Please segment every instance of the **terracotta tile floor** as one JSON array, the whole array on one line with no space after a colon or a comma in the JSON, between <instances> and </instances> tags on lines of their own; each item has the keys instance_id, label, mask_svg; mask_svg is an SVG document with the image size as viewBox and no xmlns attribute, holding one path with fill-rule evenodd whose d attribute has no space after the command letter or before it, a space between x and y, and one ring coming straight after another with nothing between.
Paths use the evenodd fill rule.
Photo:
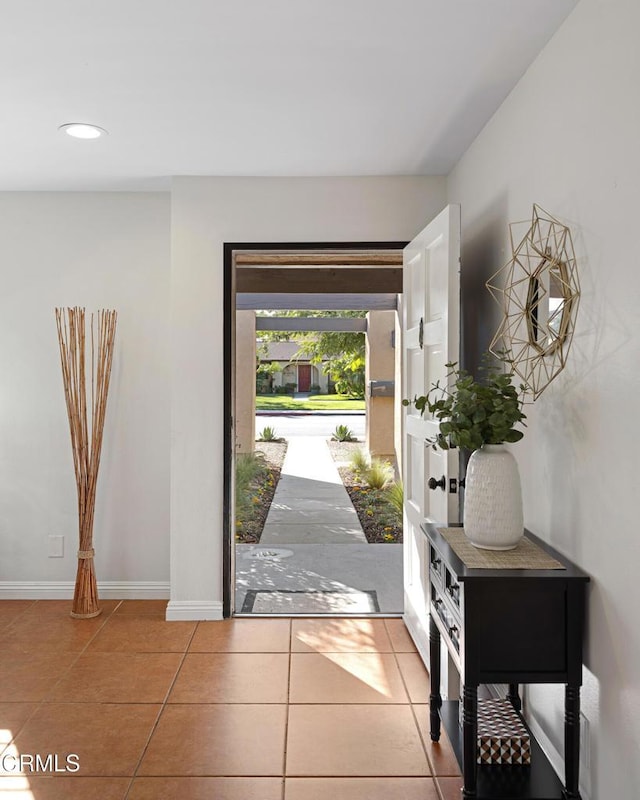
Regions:
<instances>
[{"instance_id":1,"label":"terracotta tile floor","mask_svg":"<svg viewBox=\"0 0 640 800\"><path fill-rule=\"evenodd\" d=\"M428 676L400 619L243 619L201 623L165 622L163 601L105 601L101 617L85 621L69 618L69 601L0 601L0 799L7 800L301 800L453 800L462 786L456 761L446 739L436 746L428 738ZM58 754L59 769L70 752L79 756L79 772L15 771L20 756Z\"/></svg>"}]
</instances>

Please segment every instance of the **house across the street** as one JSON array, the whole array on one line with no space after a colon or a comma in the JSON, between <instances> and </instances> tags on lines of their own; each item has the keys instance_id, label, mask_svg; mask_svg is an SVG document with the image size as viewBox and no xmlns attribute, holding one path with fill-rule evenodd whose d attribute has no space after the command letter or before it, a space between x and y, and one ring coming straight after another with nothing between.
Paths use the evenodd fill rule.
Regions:
<instances>
[{"instance_id":1,"label":"house across the street","mask_svg":"<svg viewBox=\"0 0 640 800\"><path fill-rule=\"evenodd\" d=\"M273 392L279 393L308 392L320 394L327 394L332 387L329 376L324 373L321 365L312 364L308 356L300 352L298 343L291 341L282 341L278 342L258 342L258 365L266 365L277 364L282 368L278 371L263 372L259 370L257 374L257 390L258 394Z\"/></svg>"}]
</instances>

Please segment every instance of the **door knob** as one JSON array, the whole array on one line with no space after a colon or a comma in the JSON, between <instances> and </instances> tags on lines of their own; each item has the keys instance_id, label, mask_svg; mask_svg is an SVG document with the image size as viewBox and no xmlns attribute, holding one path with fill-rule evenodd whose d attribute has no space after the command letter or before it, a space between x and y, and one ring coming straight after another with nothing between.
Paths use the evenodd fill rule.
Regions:
<instances>
[{"instance_id":1,"label":"door knob","mask_svg":"<svg viewBox=\"0 0 640 800\"><path fill-rule=\"evenodd\" d=\"M439 487L444 491L446 487L446 480L444 474L438 481L434 477L430 477L427 484L429 489L434 490Z\"/></svg>"}]
</instances>

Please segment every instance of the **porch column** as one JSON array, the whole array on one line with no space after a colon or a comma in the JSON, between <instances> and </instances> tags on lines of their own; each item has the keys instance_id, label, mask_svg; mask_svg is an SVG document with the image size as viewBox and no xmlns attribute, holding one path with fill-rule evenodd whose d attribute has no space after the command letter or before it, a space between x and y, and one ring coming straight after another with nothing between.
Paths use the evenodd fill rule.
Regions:
<instances>
[{"instance_id":1,"label":"porch column","mask_svg":"<svg viewBox=\"0 0 640 800\"><path fill-rule=\"evenodd\" d=\"M235 432L236 452L243 453L250 453L254 451L255 435L256 362L256 334L255 311L236 311L235 393Z\"/></svg>"},{"instance_id":2,"label":"porch column","mask_svg":"<svg viewBox=\"0 0 640 800\"><path fill-rule=\"evenodd\" d=\"M395 451L394 432L394 396L370 396L370 381L393 381L395 377L395 351L392 344L395 325L396 311L387 311L371 311L367 315L365 384L366 408L366 447L371 455L384 456L393 460ZM399 387L395 386L395 392L399 391Z\"/></svg>"}]
</instances>

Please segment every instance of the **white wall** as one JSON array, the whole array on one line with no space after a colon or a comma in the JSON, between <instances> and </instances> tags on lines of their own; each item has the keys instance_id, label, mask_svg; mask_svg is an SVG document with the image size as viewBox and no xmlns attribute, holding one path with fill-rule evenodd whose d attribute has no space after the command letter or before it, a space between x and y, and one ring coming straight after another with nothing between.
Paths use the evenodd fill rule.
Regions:
<instances>
[{"instance_id":1,"label":"white wall","mask_svg":"<svg viewBox=\"0 0 640 800\"><path fill-rule=\"evenodd\" d=\"M99 481L94 535L98 581L168 582L169 518L169 252L170 199L168 194L0 193L0 262L2 273L0 301L0 542L0 581L74 581L77 543L76 495L69 431L65 407L54 313L55 306L82 305L89 310L112 307L119 313L114 360ZM65 535L65 558L48 558L48 535Z\"/></svg>"},{"instance_id":2,"label":"white wall","mask_svg":"<svg viewBox=\"0 0 640 800\"><path fill-rule=\"evenodd\" d=\"M528 411L529 425L524 441L514 447L523 479L526 526L561 550L591 574L584 696L583 708L590 722L591 774L586 776L587 793L592 799L637 798L640 785L640 639L637 610L640 605L637 458L640 441L638 398L640 394L640 269L638 265L638 187L640 183L640 65L637 36L640 25L640 4L635 0L582 0L451 174L448 185L449 201L463 204L463 279L466 315L465 346L467 359L473 362L493 332L484 298L484 279L508 259L507 222L529 218L533 201L569 224L574 232L583 292L576 333L566 370ZM530 710L558 748L562 744L563 696L558 688L538 687L529 691Z\"/></svg>"},{"instance_id":3,"label":"white wall","mask_svg":"<svg viewBox=\"0 0 640 800\"><path fill-rule=\"evenodd\" d=\"M170 618L184 614L220 615L222 595L223 392L221 377L223 373L223 246L224 242L409 240L444 206L446 193L444 178L330 178L326 179L226 178L174 178L172 197L172 446L171 475L171 591Z\"/></svg>"}]
</instances>

